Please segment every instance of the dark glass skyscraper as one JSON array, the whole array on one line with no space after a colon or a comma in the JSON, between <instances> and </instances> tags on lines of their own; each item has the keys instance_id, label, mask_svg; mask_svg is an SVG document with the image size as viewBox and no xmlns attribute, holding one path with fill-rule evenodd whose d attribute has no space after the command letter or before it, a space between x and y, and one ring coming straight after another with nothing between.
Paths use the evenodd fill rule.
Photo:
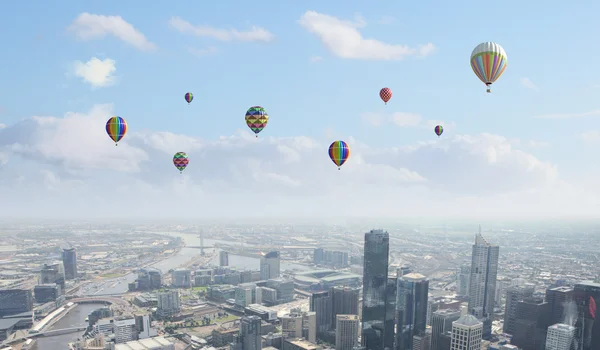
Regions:
<instances>
[{"instance_id":1,"label":"dark glass skyscraper","mask_svg":"<svg viewBox=\"0 0 600 350\"><path fill-rule=\"evenodd\" d=\"M359 295L361 291L357 288L353 288L338 286L330 288L329 293L330 298L331 296L332 314L332 324L331 328L335 330L337 318L335 317L338 315L358 315Z\"/></svg>"},{"instance_id":2,"label":"dark glass skyscraper","mask_svg":"<svg viewBox=\"0 0 600 350\"><path fill-rule=\"evenodd\" d=\"M365 234L364 247L363 297L362 314L362 346L370 350L384 350L386 310L387 290L389 255L389 237L388 233L381 230L373 230Z\"/></svg>"},{"instance_id":3,"label":"dark glass skyscraper","mask_svg":"<svg viewBox=\"0 0 600 350\"><path fill-rule=\"evenodd\" d=\"M600 302L600 284L591 282L582 282L575 285L574 290L574 298L579 310L579 319L576 324L578 329L577 331L576 338L582 340L583 346L583 350L595 350L600 349L600 322L596 321L597 306Z\"/></svg>"},{"instance_id":4,"label":"dark glass skyscraper","mask_svg":"<svg viewBox=\"0 0 600 350\"><path fill-rule=\"evenodd\" d=\"M394 349L395 335L396 318L397 314L396 306L397 292L397 277L388 277L387 285L386 306L386 313L384 335L384 348Z\"/></svg>"},{"instance_id":5,"label":"dark glass skyscraper","mask_svg":"<svg viewBox=\"0 0 600 350\"><path fill-rule=\"evenodd\" d=\"M65 279L70 280L77 278L77 254L75 248L69 248L63 249L62 258L64 267Z\"/></svg>"},{"instance_id":6,"label":"dark glass skyscraper","mask_svg":"<svg viewBox=\"0 0 600 350\"><path fill-rule=\"evenodd\" d=\"M243 350L262 350L261 322L261 318L257 316L246 316L241 318L240 327L240 336Z\"/></svg>"},{"instance_id":7,"label":"dark glass skyscraper","mask_svg":"<svg viewBox=\"0 0 600 350\"><path fill-rule=\"evenodd\" d=\"M397 312L397 322L396 349L401 350L413 350L413 336L418 335L425 331L427 318L429 281L423 275L416 273L410 273L403 276L398 279L397 296L396 306Z\"/></svg>"}]
</instances>

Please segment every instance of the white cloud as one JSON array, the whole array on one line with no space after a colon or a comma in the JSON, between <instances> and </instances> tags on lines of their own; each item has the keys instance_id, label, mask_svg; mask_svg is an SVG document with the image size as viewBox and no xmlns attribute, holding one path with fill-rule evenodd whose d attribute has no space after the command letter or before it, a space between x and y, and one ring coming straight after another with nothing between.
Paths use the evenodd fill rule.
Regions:
<instances>
[{"instance_id":1,"label":"white cloud","mask_svg":"<svg viewBox=\"0 0 600 350\"><path fill-rule=\"evenodd\" d=\"M596 144L600 143L600 132L596 130L592 130L581 133L581 136L585 143L590 144Z\"/></svg>"},{"instance_id":2,"label":"white cloud","mask_svg":"<svg viewBox=\"0 0 600 350\"><path fill-rule=\"evenodd\" d=\"M218 52L218 49L215 47L211 46L204 49L202 49L188 48L189 52L196 56L200 57L214 54Z\"/></svg>"},{"instance_id":3,"label":"white cloud","mask_svg":"<svg viewBox=\"0 0 600 350\"><path fill-rule=\"evenodd\" d=\"M526 88L531 89L537 91L539 91L539 88L528 78L524 77L520 79L521 84Z\"/></svg>"},{"instance_id":4,"label":"white cloud","mask_svg":"<svg viewBox=\"0 0 600 350\"><path fill-rule=\"evenodd\" d=\"M377 127L385 124L390 123L400 127L416 127L429 129L433 130L438 125L443 125L445 131L456 129L456 124L453 122L445 122L441 120L424 120L419 114L403 112L396 112L388 114L371 112L366 112L361 114L361 118L369 124Z\"/></svg>"},{"instance_id":5,"label":"white cloud","mask_svg":"<svg viewBox=\"0 0 600 350\"><path fill-rule=\"evenodd\" d=\"M103 38L107 35L111 35L143 51L151 51L156 49L156 45L148 40L143 33L138 30L132 25L119 16L108 16L92 14L86 12L80 14L74 21L68 29L76 34L77 37L83 40L90 40Z\"/></svg>"},{"instance_id":6,"label":"white cloud","mask_svg":"<svg viewBox=\"0 0 600 350\"><path fill-rule=\"evenodd\" d=\"M88 83L94 87L106 87L115 84L116 78L114 74L116 71L115 61L111 59L107 58L103 60L93 57L88 62L75 61L73 68L74 74L78 77L82 78L84 82Z\"/></svg>"},{"instance_id":7,"label":"white cloud","mask_svg":"<svg viewBox=\"0 0 600 350\"><path fill-rule=\"evenodd\" d=\"M272 41L275 37L271 32L261 27L253 26L249 31L239 31L235 29L219 29L204 25L199 25L195 26L179 17L172 17L169 22L170 26L180 32L185 34L189 34L200 37L207 37L222 41L244 41L248 42L257 41L268 42Z\"/></svg>"},{"instance_id":8,"label":"white cloud","mask_svg":"<svg viewBox=\"0 0 600 350\"><path fill-rule=\"evenodd\" d=\"M446 215L516 215L572 213L575 209L597 214L600 202L592 192L567 184L558 177L557 167L517 148L509 139L492 134L460 135L393 148L371 147L351 137L342 138L351 146L351 157L339 172L328 158L326 150L331 140L319 140L303 136L289 137L270 137L268 130L257 139L246 130L216 139L204 139L162 131L139 131L132 128L117 148L104 132L104 123L113 113L111 105L98 105L87 113L68 113L63 117L31 117L0 130L0 197L12 199L0 202L0 212L5 216L42 215L59 217L124 216L213 218L218 217L321 217L343 202L342 216ZM172 154L184 150L190 155L190 164L182 176L172 165Z\"/></svg>"},{"instance_id":9,"label":"white cloud","mask_svg":"<svg viewBox=\"0 0 600 350\"><path fill-rule=\"evenodd\" d=\"M322 57L320 56L311 56L309 59L310 62L313 63L314 63L322 61Z\"/></svg>"},{"instance_id":10,"label":"white cloud","mask_svg":"<svg viewBox=\"0 0 600 350\"><path fill-rule=\"evenodd\" d=\"M563 119L576 118L592 116L600 116L600 109L596 110L594 110L586 112L580 113L570 113L552 114L536 116L533 118L544 119Z\"/></svg>"},{"instance_id":11,"label":"white cloud","mask_svg":"<svg viewBox=\"0 0 600 350\"><path fill-rule=\"evenodd\" d=\"M410 113L397 112L392 114L391 118L392 122L398 126L404 127L405 126L415 126L419 125L421 121L421 117L418 114Z\"/></svg>"},{"instance_id":12,"label":"white cloud","mask_svg":"<svg viewBox=\"0 0 600 350\"><path fill-rule=\"evenodd\" d=\"M6 128L6 124L4 124L0 123L0 129Z\"/></svg>"},{"instance_id":13,"label":"white cloud","mask_svg":"<svg viewBox=\"0 0 600 350\"><path fill-rule=\"evenodd\" d=\"M318 36L321 41L329 51L341 58L367 60L400 60L407 56L425 56L429 55L435 51L435 46L430 43L414 48L404 45L391 44L376 40L363 38L362 35L358 29L366 26L366 22L362 18L358 17L353 21L341 20L335 17L323 14L313 11L307 11L300 18L299 23L308 31Z\"/></svg>"}]
</instances>

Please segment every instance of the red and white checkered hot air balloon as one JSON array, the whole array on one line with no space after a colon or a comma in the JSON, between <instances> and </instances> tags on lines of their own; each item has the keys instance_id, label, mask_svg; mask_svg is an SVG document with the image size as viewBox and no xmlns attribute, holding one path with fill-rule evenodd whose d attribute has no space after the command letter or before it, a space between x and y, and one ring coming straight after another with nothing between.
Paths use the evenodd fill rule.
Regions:
<instances>
[{"instance_id":1,"label":"red and white checkered hot air balloon","mask_svg":"<svg viewBox=\"0 0 600 350\"><path fill-rule=\"evenodd\" d=\"M390 88L386 87L385 87L381 89L379 94L381 99L383 100L385 104L392 98L392 91Z\"/></svg>"}]
</instances>

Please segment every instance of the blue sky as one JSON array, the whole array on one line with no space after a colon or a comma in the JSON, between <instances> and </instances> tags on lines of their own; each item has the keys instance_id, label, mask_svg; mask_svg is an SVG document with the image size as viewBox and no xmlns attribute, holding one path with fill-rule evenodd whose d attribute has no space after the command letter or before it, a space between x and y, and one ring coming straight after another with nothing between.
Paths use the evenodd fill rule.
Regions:
<instances>
[{"instance_id":1,"label":"blue sky","mask_svg":"<svg viewBox=\"0 0 600 350\"><path fill-rule=\"evenodd\" d=\"M112 104L114 113L128 120L130 132L170 132L213 141L246 129L243 117L248 106L263 105L272 117L260 137L307 137L326 143L336 139L355 140L374 148L404 147L436 138L426 120L438 120L447 126L443 138L488 133L522 141L511 145L557 166L561 175L578 181L584 172L597 170L595 163L587 160L595 149L585 143L581 133L588 132L588 141L597 138L595 120L599 115L600 71L594 69L593 58L600 54L596 17L600 4L588 0L576 6L554 0L543 5L513 1L479 3L475 6L458 7L450 2L415 3L391 1L374 5L359 1L249 2L219 2L208 5L201 2L98 2L62 1L60 6L40 1L6 4L0 16L0 41L6 46L0 71L0 123L10 126L32 116L61 116L70 111L85 113L100 104ZM427 56L409 55L400 60L342 58L298 21L308 11L365 24L357 29L364 38L414 48L431 43L436 50ZM79 28L67 30L80 14L85 13L106 16L119 16L137 29L155 49L143 50L110 34L86 40L77 37ZM471 50L482 41L496 41L505 48L509 60L507 69L488 95L468 64ZM274 39L269 42L228 40L184 34L168 23L175 16L191 24L243 32L258 26L271 33ZM74 73L75 61L86 62L95 57L115 60L114 85L94 88ZM363 118L368 112L386 120L394 113L419 114L425 127L400 127L389 121L374 127ZM379 88L388 86L395 95L386 107L378 97ZM182 96L190 90L196 98L189 107ZM564 113L564 118L538 118L534 117ZM588 116L568 117L587 112ZM319 29L332 35L323 25ZM440 159L426 159L434 163Z\"/></svg>"}]
</instances>

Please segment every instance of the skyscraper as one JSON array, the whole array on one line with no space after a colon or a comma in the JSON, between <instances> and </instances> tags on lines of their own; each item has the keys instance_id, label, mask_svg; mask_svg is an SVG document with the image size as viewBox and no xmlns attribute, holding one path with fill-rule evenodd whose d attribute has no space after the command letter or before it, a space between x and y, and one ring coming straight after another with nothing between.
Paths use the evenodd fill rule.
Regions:
<instances>
[{"instance_id":1,"label":"skyscraper","mask_svg":"<svg viewBox=\"0 0 600 350\"><path fill-rule=\"evenodd\" d=\"M465 266L461 266L460 270L457 275L457 294L461 296L467 296L469 292L469 282L471 271L471 267L472 266L469 265Z\"/></svg>"},{"instance_id":2,"label":"skyscraper","mask_svg":"<svg viewBox=\"0 0 600 350\"><path fill-rule=\"evenodd\" d=\"M332 311L332 299L329 291L322 291L324 292L312 293L310 300L310 311L315 312L316 314L316 328L318 337L322 337L324 333L328 331L331 327Z\"/></svg>"},{"instance_id":3,"label":"skyscraper","mask_svg":"<svg viewBox=\"0 0 600 350\"><path fill-rule=\"evenodd\" d=\"M359 298L360 290L357 288L355 288L337 286L330 288L329 293L331 298L332 312L332 329L335 329L337 321L336 316L341 314L346 315L358 315Z\"/></svg>"},{"instance_id":4,"label":"skyscraper","mask_svg":"<svg viewBox=\"0 0 600 350\"><path fill-rule=\"evenodd\" d=\"M539 298L530 297L518 302L516 312L515 330L512 339L511 343L524 350L533 350L544 349L548 328L551 324L551 305Z\"/></svg>"},{"instance_id":5,"label":"skyscraper","mask_svg":"<svg viewBox=\"0 0 600 350\"><path fill-rule=\"evenodd\" d=\"M397 323L396 346L397 350L412 350L413 346L413 337L425 332L427 315L429 282L424 275L416 273L410 273L403 276L398 279L397 296L396 306L397 312Z\"/></svg>"},{"instance_id":6,"label":"skyscraper","mask_svg":"<svg viewBox=\"0 0 600 350\"><path fill-rule=\"evenodd\" d=\"M228 266L229 264L229 254L227 251L221 250L219 253L219 266Z\"/></svg>"},{"instance_id":7,"label":"skyscraper","mask_svg":"<svg viewBox=\"0 0 600 350\"><path fill-rule=\"evenodd\" d=\"M596 322L597 304L600 303L600 284L591 282L582 282L576 284L574 288L574 297L579 309L579 319L576 325L579 334L576 335L578 339L582 339L583 346L583 350L595 350L600 349L600 326L599 322Z\"/></svg>"},{"instance_id":8,"label":"skyscraper","mask_svg":"<svg viewBox=\"0 0 600 350\"><path fill-rule=\"evenodd\" d=\"M491 336L491 330L498 268L499 246L488 243L481 234L481 226L479 232L475 237L475 243L472 247L472 258L470 279L468 311L483 322L483 338L488 340Z\"/></svg>"},{"instance_id":9,"label":"skyscraper","mask_svg":"<svg viewBox=\"0 0 600 350\"><path fill-rule=\"evenodd\" d=\"M483 329L483 324L477 318L472 315L465 315L452 323L451 350L481 350L481 344Z\"/></svg>"},{"instance_id":10,"label":"skyscraper","mask_svg":"<svg viewBox=\"0 0 600 350\"><path fill-rule=\"evenodd\" d=\"M452 330L452 322L453 322L459 319L461 315L460 311L451 309L442 309L436 311L432 313L431 322L431 350L450 350L440 346L440 339L441 335L447 332Z\"/></svg>"},{"instance_id":11,"label":"skyscraper","mask_svg":"<svg viewBox=\"0 0 600 350\"><path fill-rule=\"evenodd\" d=\"M359 319L358 315L349 315L339 314L336 318L336 345L335 350L352 350L358 345Z\"/></svg>"},{"instance_id":12,"label":"skyscraper","mask_svg":"<svg viewBox=\"0 0 600 350\"><path fill-rule=\"evenodd\" d=\"M386 292L386 314L384 326L384 348L394 349L395 338L396 320L397 313L396 306L397 299L398 277L388 277Z\"/></svg>"},{"instance_id":13,"label":"skyscraper","mask_svg":"<svg viewBox=\"0 0 600 350\"><path fill-rule=\"evenodd\" d=\"M516 321L517 315L517 310L518 302L522 301L524 298L533 296L534 288L533 286L515 286L513 287L509 287L506 291L506 297L505 310L503 332L513 335L515 334Z\"/></svg>"},{"instance_id":14,"label":"skyscraper","mask_svg":"<svg viewBox=\"0 0 600 350\"><path fill-rule=\"evenodd\" d=\"M381 230L373 230L365 234L364 247L363 290L362 321L362 335L361 340L362 346L370 350L384 350L386 310L387 290L389 255L389 237L388 233Z\"/></svg>"},{"instance_id":15,"label":"skyscraper","mask_svg":"<svg viewBox=\"0 0 600 350\"><path fill-rule=\"evenodd\" d=\"M265 254L261 257L260 268L261 279L264 280L278 278L280 275L280 253L277 251L273 251Z\"/></svg>"},{"instance_id":16,"label":"skyscraper","mask_svg":"<svg viewBox=\"0 0 600 350\"><path fill-rule=\"evenodd\" d=\"M555 324L548 327L547 333L546 344L546 350L571 350L576 333L576 328L572 326L564 324Z\"/></svg>"},{"instance_id":17,"label":"skyscraper","mask_svg":"<svg viewBox=\"0 0 600 350\"><path fill-rule=\"evenodd\" d=\"M71 280L77 278L77 254L75 248L67 248L63 250L62 257L64 268L65 280Z\"/></svg>"},{"instance_id":18,"label":"skyscraper","mask_svg":"<svg viewBox=\"0 0 600 350\"><path fill-rule=\"evenodd\" d=\"M261 318L257 316L246 316L241 318L240 327L240 338L243 350L262 350L261 322Z\"/></svg>"},{"instance_id":19,"label":"skyscraper","mask_svg":"<svg viewBox=\"0 0 600 350\"><path fill-rule=\"evenodd\" d=\"M553 324L559 324L565 321L565 308L566 304L572 302L574 294L574 289L570 287L564 286L552 286L546 290L545 299L551 306L552 311L551 322Z\"/></svg>"}]
</instances>

